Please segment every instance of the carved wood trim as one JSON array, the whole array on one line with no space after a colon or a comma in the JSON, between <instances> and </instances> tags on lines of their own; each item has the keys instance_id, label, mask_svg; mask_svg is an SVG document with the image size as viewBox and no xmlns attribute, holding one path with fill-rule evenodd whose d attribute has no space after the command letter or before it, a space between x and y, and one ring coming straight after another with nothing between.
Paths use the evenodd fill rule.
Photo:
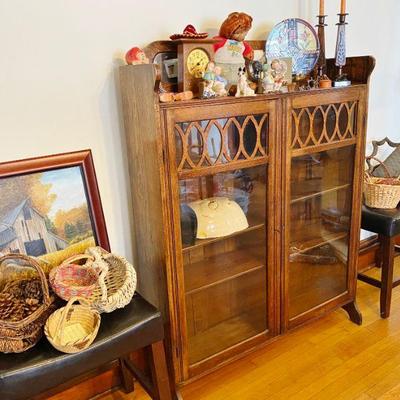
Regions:
<instances>
[{"instance_id":1,"label":"carved wood trim","mask_svg":"<svg viewBox=\"0 0 400 400\"><path fill-rule=\"evenodd\" d=\"M181 146L182 152L178 151L177 168L178 173L190 170L196 170L214 166L229 164L230 168L243 161L261 161L266 162L268 156L266 148L269 129L269 117L267 112L263 114L252 114L241 117L234 117L224 118L225 122L223 124L220 119L212 119L200 121L191 121L175 123L174 126L176 141L176 147ZM209 140L212 128L219 142L216 148L211 149ZM250 148L246 148L246 140L253 140L255 144ZM233 149L228 146L237 140ZM250 139L248 135L255 135ZM238 118L244 118L242 122ZM212 149L215 153L210 153Z\"/></svg>"},{"instance_id":2,"label":"carved wood trim","mask_svg":"<svg viewBox=\"0 0 400 400\"><path fill-rule=\"evenodd\" d=\"M356 118L358 102L356 101L330 104L313 107L294 108L291 112L292 118L292 134L291 149L296 150L311 147L354 139L357 134ZM321 122L322 126L320 132L316 132L315 125L317 121L316 116L319 112L322 117ZM332 120L334 116L334 127L333 131L328 129L328 122L329 118ZM345 114L347 123L345 127L341 126L341 119ZM303 120L308 127L308 133L305 127L300 125Z\"/></svg>"}]
</instances>

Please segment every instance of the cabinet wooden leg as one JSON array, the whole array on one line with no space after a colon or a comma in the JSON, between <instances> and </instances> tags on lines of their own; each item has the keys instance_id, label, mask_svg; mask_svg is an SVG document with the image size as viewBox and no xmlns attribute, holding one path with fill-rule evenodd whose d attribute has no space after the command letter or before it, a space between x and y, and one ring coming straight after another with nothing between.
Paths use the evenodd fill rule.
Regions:
<instances>
[{"instance_id":1,"label":"cabinet wooden leg","mask_svg":"<svg viewBox=\"0 0 400 400\"><path fill-rule=\"evenodd\" d=\"M359 310L355 301L353 301L341 307L348 313L348 314L351 321L355 323L356 324L361 325L362 323L362 315Z\"/></svg>"},{"instance_id":2,"label":"cabinet wooden leg","mask_svg":"<svg viewBox=\"0 0 400 400\"><path fill-rule=\"evenodd\" d=\"M390 237L383 237L381 240L381 255L382 259L381 280L380 307L380 313L382 318L388 318L390 314L391 303L391 299L393 284L393 269L395 249L394 243L394 239Z\"/></svg>"},{"instance_id":3,"label":"cabinet wooden leg","mask_svg":"<svg viewBox=\"0 0 400 400\"><path fill-rule=\"evenodd\" d=\"M158 400L172 400L175 396L171 390L169 376L166 363L165 356L163 341L159 341L149 346L150 354L150 364L155 394Z\"/></svg>"},{"instance_id":4,"label":"cabinet wooden leg","mask_svg":"<svg viewBox=\"0 0 400 400\"><path fill-rule=\"evenodd\" d=\"M121 372L121 381L122 387L125 393L129 393L133 391L134 389L134 378L130 371L127 368L125 362L125 357L119 359L120 366ZM127 358L130 356L126 356Z\"/></svg>"}]
</instances>

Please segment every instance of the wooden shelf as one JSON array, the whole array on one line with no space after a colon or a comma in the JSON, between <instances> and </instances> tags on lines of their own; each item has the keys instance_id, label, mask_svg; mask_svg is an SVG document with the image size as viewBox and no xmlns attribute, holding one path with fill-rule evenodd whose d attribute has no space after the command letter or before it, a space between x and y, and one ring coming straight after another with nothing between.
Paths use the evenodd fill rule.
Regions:
<instances>
[{"instance_id":1,"label":"wooden shelf","mask_svg":"<svg viewBox=\"0 0 400 400\"><path fill-rule=\"evenodd\" d=\"M295 196L290 202L291 204L302 201L306 200L319 196L348 188L352 187L351 186L350 184L342 184L344 185L339 185L331 188L319 191L316 191L305 195Z\"/></svg>"},{"instance_id":2,"label":"wooden shelf","mask_svg":"<svg viewBox=\"0 0 400 400\"><path fill-rule=\"evenodd\" d=\"M312 264L297 262L291 262L289 265L289 319L293 318L345 292L347 287L347 266L343 263L339 261L337 263L331 264Z\"/></svg>"},{"instance_id":3,"label":"wooden shelf","mask_svg":"<svg viewBox=\"0 0 400 400\"><path fill-rule=\"evenodd\" d=\"M265 268L266 260L261 251L260 252L252 248L248 249L240 249L226 253L223 253L216 256L206 258L202 261L191 264L185 266L185 293L189 295L239 277L245 274L253 272L260 269Z\"/></svg>"},{"instance_id":4,"label":"wooden shelf","mask_svg":"<svg viewBox=\"0 0 400 400\"><path fill-rule=\"evenodd\" d=\"M195 244L193 245L189 245L185 247L182 248L183 252L189 251L196 248L208 245L209 244L224 240L256 230L261 229L265 227L265 223L255 223L251 224L249 220L249 227L243 230L233 233L233 234L217 238L207 239L196 239Z\"/></svg>"},{"instance_id":5,"label":"wooden shelf","mask_svg":"<svg viewBox=\"0 0 400 400\"><path fill-rule=\"evenodd\" d=\"M345 238L350 234L347 230L336 232L331 231L325 228L322 223L315 223L303 227L292 233L291 237L292 239L290 243L290 248L296 248L298 253L302 254L316 248L328 243Z\"/></svg>"},{"instance_id":6,"label":"wooden shelf","mask_svg":"<svg viewBox=\"0 0 400 400\"><path fill-rule=\"evenodd\" d=\"M219 352L267 330L267 310L259 307L221 322L218 324L193 336L189 337L189 364L191 365Z\"/></svg>"}]
</instances>

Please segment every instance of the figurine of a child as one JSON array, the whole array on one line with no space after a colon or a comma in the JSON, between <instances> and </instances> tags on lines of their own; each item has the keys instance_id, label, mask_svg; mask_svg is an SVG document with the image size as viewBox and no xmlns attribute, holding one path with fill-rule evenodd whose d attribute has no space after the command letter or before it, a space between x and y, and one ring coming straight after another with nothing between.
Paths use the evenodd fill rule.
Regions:
<instances>
[{"instance_id":1,"label":"figurine of a child","mask_svg":"<svg viewBox=\"0 0 400 400\"><path fill-rule=\"evenodd\" d=\"M213 89L219 97L220 96L226 96L227 94L226 86L228 82L225 78L221 76L221 74L222 70L220 66L215 66L214 71L215 76L214 77L214 82Z\"/></svg>"},{"instance_id":2,"label":"figurine of a child","mask_svg":"<svg viewBox=\"0 0 400 400\"><path fill-rule=\"evenodd\" d=\"M206 70L203 75L204 86L203 90L202 97L207 98L218 96L223 96L227 95L227 91L225 87L227 84L227 80L221 76L222 69L218 66L215 66L214 62L210 61L207 66Z\"/></svg>"},{"instance_id":3,"label":"figurine of a child","mask_svg":"<svg viewBox=\"0 0 400 400\"><path fill-rule=\"evenodd\" d=\"M202 97L207 98L209 98L217 96L216 92L213 89L214 84L215 80L215 66L214 62L210 61L208 64L206 69L203 75L204 86L203 90Z\"/></svg>"},{"instance_id":4,"label":"figurine of a child","mask_svg":"<svg viewBox=\"0 0 400 400\"><path fill-rule=\"evenodd\" d=\"M286 84L285 83L285 75L287 70L287 66L285 62L281 60L275 59L271 62L271 71L270 73L273 79L274 83L274 91L278 91L281 90L282 85Z\"/></svg>"}]
</instances>

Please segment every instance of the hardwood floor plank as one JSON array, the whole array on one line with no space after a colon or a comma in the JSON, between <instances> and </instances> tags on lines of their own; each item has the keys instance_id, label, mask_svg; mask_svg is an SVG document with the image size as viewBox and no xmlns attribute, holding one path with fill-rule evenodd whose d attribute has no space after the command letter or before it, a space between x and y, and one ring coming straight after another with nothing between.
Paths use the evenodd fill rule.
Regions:
<instances>
[{"instance_id":1,"label":"hardwood floor plank","mask_svg":"<svg viewBox=\"0 0 400 400\"><path fill-rule=\"evenodd\" d=\"M359 400L400 400L400 287L393 290L391 318L384 320L379 317L379 290L360 281L357 300L363 315L363 326L358 326L351 323L344 311L339 310L311 324L296 330L268 346L248 355L244 358L190 384L181 389L184 400ZM104 397L103 400L148 400L149 398L137 384L135 393L127 395L117 391ZM379 277L380 269L369 272L374 276ZM400 258L396 262L396 269L400 271Z\"/></svg>"}]
</instances>

